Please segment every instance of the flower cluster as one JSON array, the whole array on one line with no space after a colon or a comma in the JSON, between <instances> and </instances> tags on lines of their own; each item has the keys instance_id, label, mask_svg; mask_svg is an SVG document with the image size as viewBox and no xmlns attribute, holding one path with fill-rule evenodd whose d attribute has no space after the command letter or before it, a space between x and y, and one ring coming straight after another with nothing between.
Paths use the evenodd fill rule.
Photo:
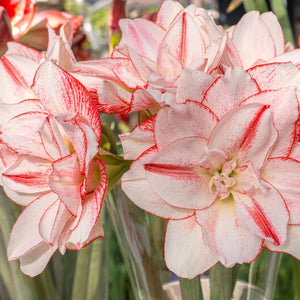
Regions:
<instances>
[{"instance_id":1,"label":"flower cluster","mask_svg":"<svg viewBox=\"0 0 300 300\"><path fill-rule=\"evenodd\" d=\"M61 27L59 35L49 26L49 41L47 51L42 53L15 42L7 42L7 51L0 60L0 81L4 83L0 98L0 182L9 198L25 207L12 230L8 248L9 259L20 259L22 271L32 276L41 272L56 249L63 253L68 249L80 249L96 238L103 237L99 216L109 180L100 154L101 128L99 113L145 113L148 117L131 131L120 136L124 159L133 161L130 168L122 177L122 189L134 203L147 212L168 220L165 242L165 258L168 268L179 276L191 278L206 271L219 261L226 267L253 261L264 247L272 251L287 252L300 259L299 239L300 235L300 170L299 121L300 51L285 43L279 22L273 13L252 12L245 14L237 25L226 30L216 24L206 11L193 5L184 8L176 1L164 0L154 22L145 19L121 20L122 38L110 57L81 62L77 62L72 52L72 30L70 22Z\"/></svg>"}]
</instances>

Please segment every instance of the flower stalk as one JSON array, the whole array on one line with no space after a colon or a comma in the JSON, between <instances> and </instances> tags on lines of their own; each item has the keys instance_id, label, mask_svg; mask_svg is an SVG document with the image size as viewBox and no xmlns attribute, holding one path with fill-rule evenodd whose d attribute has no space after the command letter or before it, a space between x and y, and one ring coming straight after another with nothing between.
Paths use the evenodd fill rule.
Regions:
<instances>
[{"instance_id":1,"label":"flower stalk","mask_svg":"<svg viewBox=\"0 0 300 300\"><path fill-rule=\"evenodd\" d=\"M210 280L210 300L230 300L232 297L238 274L241 265L237 264L232 268L228 268L224 267L221 263L219 263L212 268L211 268L209 272Z\"/></svg>"},{"instance_id":2,"label":"flower stalk","mask_svg":"<svg viewBox=\"0 0 300 300\"><path fill-rule=\"evenodd\" d=\"M202 288L200 278L200 276L195 277L195 278L190 280L185 278L179 278L182 300L202 300L204 299L203 296Z\"/></svg>"}]
</instances>

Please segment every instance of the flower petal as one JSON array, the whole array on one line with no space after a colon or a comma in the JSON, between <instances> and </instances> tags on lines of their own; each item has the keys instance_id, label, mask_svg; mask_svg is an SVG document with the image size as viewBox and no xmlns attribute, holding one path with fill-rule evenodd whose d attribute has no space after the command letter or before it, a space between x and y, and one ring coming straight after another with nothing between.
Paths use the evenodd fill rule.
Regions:
<instances>
[{"instance_id":1,"label":"flower petal","mask_svg":"<svg viewBox=\"0 0 300 300\"><path fill-rule=\"evenodd\" d=\"M41 243L35 247L28 253L20 258L20 267L22 272L27 275L31 277L33 277L39 274L44 270L47 265L47 264L54 253L57 249L57 246L51 246L45 243Z\"/></svg>"},{"instance_id":2,"label":"flower petal","mask_svg":"<svg viewBox=\"0 0 300 300\"><path fill-rule=\"evenodd\" d=\"M47 193L38 198L23 210L13 227L11 233L10 238L7 249L8 259L11 260L18 258L28 253L32 249L43 242L43 240L39 233L39 223L42 216L46 209L54 203L57 199L57 195L54 193Z\"/></svg>"},{"instance_id":3,"label":"flower petal","mask_svg":"<svg viewBox=\"0 0 300 300\"><path fill-rule=\"evenodd\" d=\"M261 174L262 178L273 185L280 193L284 199L286 203L288 209L290 213L290 217L289 224L300 224L300 162L290 158L276 158L272 159L269 159L262 169Z\"/></svg>"},{"instance_id":4,"label":"flower petal","mask_svg":"<svg viewBox=\"0 0 300 300\"><path fill-rule=\"evenodd\" d=\"M77 215L78 207L81 202L81 187L83 180L79 167L78 159L75 151L74 153L68 156L62 158L52 163L53 171L49 178L49 185L54 192L58 195L61 200L66 206L69 211L75 216Z\"/></svg>"},{"instance_id":5,"label":"flower petal","mask_svg":"<svg viewBox=\"0 0 300 300\"><path fill-rule=\"evenodd\" d=\"M270 153L270 157L283 157L288 156L292 149L294 142L296 134L296 124L299 118L299 107L296 92L293 88L284 88L274 91L265 91L258 94L245 100L242 104L255 103L260 103L266 105L270 105L270 109L272 114L273 123L278 133L278 138Z\"/></svg>"},{"instance_id":6,"label":"flower petal","mask_svg":"<svg viewBox=\"0 0 300 300\"><path fill-rule=\"evenodd\" d=\"M201 228L195 219L195 215L182 220L170 221L168 223L165 240L165 258L167 267L177 275L183 277L191 279L198 275L203 273L209 269L218 262L218 259L207 245L204 243Z\"/></svg>"},{"instance_id":7,"label":"flower petal","mask_svg":"<svg viewBox=\"0 0 300 300\"><path fill-rule=\"evenodd\" d=\"M217 117L207 108L199 103L192 101L188 101L184 104L179 104L171 108L165 108L160 110L157 115L155 123L155 140L159 149L163 149L169 144L177 140L182 138L198 136L207 140L217 123Z\"/></svg>"},{"instance_id":8,"label":"flower petal","mask_svg":"<svg viewBox=\"0 0 300 300\"><path fill-rule=\"evenodd\" d=\"M244 224L241 219L237 216L234 201L230 196L228 199L218 200L212 205L205 209L196 211L197 222L200 224L203 232L203 237L204 241L212 250L224 266L231 267L237 263L248 263L254 260L261 250L262 240L250 231Z\"/></svg>"},{"instance_id":9,"label":"flower petal","mask_svg":"<svg viewBox=\"0 0 300 300\"><path fill-rule=\"evenodd\" d=\"M200 138L186 138L174 142L161 151L156 155L145 165L146 175L149 182L154 190L163 200L176 207L190 209L201 209L209 206L214 201L216 197L215 193L210 192L209 188L209 184L211 177L207 170L200 168L202 160L205 156L205 151L206 141Z\"/></svg>"},{"instance_id":10,"label":"flower petal","mask_svg":"<svg viewBox=\"0 0 300 300\"><path fill-rule=\"evenodd\" d=\"M157 149L154 147L142 154L137 160L133 162L129 170L123 175L122 180L122 188L128 197L138 206L144 210L158 216L164 218L177 219L184 218L193 214L194 212L191 210L181 209L170 205L157 195L151 187L146 177L145 170L143 165L149 161L157 152Z\"/></svg>"},{"instance_id":11,"label":"flower petal","mask_svg":"<svg viewBox=\"0 0 300 300\"><path fill-rule=\"evenodd\" d=\"M242 162L250 160L259 169L263 164L270 150L277 138L277 133L272 123L272 115L268 106L264 106L259 104L249 104L235 109L228 113L216 126L208 142L208 148L214 148L221 149L231 158L238 154Z\"/></svg>"},{"instance_id":12,"label":"flower petal","mask_svg":"<svg viewBox=\"0 0 300 300\"><path fill-rule=\"evenodd\" d=\"M260 18L259 12L251 11L243 16L237 25L235 26L232 39L235 45L238 50L244 69L248 69L250 67L263 61L267 61L273 58L276 54L274 41L269 30L264 21ZM251 51L249 51L249 45L251 45Z\"/></svg>"},{"instance_id":13,"label":"flower petal","mask_svg":"<svg viewBox=\"0 0 300 300\"><path fill-rule=\"evenodd\" d=\"M226 71L225 75L217 78L207 91L205 95L202 103L211 109L215 113L218 118L222 118L226 114L239 105L244 99L257 93L259 90L254 80L242 69L238 67L233 67L235 68L230 68Z\"/></svg>"}]
</instances>

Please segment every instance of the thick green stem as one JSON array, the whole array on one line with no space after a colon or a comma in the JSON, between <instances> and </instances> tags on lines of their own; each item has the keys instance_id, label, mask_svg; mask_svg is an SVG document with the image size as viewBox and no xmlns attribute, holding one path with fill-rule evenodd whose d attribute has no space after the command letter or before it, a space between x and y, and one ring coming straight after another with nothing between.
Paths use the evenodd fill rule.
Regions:
<instances>
[{"instance_id":1,"label":"thick green stem","mask_svg":"<svg viewBox=\"0 0 300 300\"><path fill-rule=\"evenodd\" d=\"M219 263L212 268L211 268L209 272L210 276L210 300L230 300L232 297L237 278L238 273L240 266L238 264L231 268L227 268L225 267L220 263Z\"/></svg>"},{"instance_id":2,"label":"thick green stem","mask_svg":"<svg viewBox=\"0 0 300 300\"><path fill-rule=\"evenodd\" d=\"M290 261L292 270L293 286L294 294L294 300L300 300L300 284L299 286L300 278L300 261L292 257L290 257Z\"/></svg>"},{"instance_id":3,"label":"thick green stem","mask_svg":"<svg viewBox=\"0 0 300 300\"><path fill-rule=\"evenodd\" d=\"M268 11L268 9L267 2L264 0L243 0L243 4L245 9L247 12L253 10L257 10L261 13Z\"/></svg>"},{"instance_id":4,"label":"thick green stem","mask_svg":"<svg viewBox=\"0 0 300 300\"><path fill-rule=\"evenodd\" d=\"M273 299L276 283L279 268L281 259L281 253L270 252L264 249L262 251L255 261L251 263L249 274L249 283L247 295L247 300L256 300L260 299L269 300Z\"/></svg>"},{"instance_id":5,"label":"thick green stem","mask_svg":"<svg viewBox=\"0 0 300 300\"><path fill-rule=\"evenodd\" d=\"M200 278L198 275L197 277L191 280L183 278L179 278L181 291L182 299L183 300L203 300L203 296Z\"/></svg>"},{"instance_id":6,"label":"thick green stem","mask_svg":"<svg viewBox=\"0 0 300 300\"><path fill-rule=\"evenodd\" d=\"M290 42L294 44L292 45L295 45L294 37L289 18L288 14L287 9L284 4L284 1L280 0L270 0L270 2L272 10L276 15L280 23L281 24L285 39L286 42Z\"/></svg>"}]
</instances>

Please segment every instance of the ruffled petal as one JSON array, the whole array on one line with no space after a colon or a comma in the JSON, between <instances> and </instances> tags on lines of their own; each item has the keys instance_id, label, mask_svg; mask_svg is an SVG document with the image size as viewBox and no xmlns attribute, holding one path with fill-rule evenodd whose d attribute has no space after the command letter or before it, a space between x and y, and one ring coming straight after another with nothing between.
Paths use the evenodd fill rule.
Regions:
<instances>
[{"instance_id":1,"label":"ruffled petal","mask_svg":"<svg viewBox=\"0 0 300 300\"><path fill-rule=\"evenodd\" d=\"M300 224L300 162L295 160L291 158L276 158L272 159L269 159L262 169L261 174L262 178L273 185L281 194L285 201L290 214L289 224Z\"/></svg>"},{"instance_id":2,"label":"ruffled petal","mask_svg":"<svg viewBox=\"0 0 300 300\"><path fill-rule=\"evenodd\" d=\"M238 67L233 67L235 68L230 68L226 71L225 75L217 78L207 91L204 98L202 103L211 109L215 113L218 118L222 118L226 114L239 105L244 99L257 93L259 90L256 83L251 78L244 70Z\"/></svg>"},{"instance_id":3,"label":"ruffled petal","mask_svg":"<svg viewBox=\"0 0 300 300\"><path fill-rule=\"evenodd\" d=\"M191 101L189 101L184 104L179 104L172 108L165 108L160 110L157 115L155 123L155 140L159 149L163 149L169 144L179 139L189 137L197 136L206 139L208 139L212 131L217 123L217 119L213 112L199 103Z\"/></svg>"},{"instance_id":4,"label":"ruffled petal","mask_svg":"<svg viewBox=\"0 0 300 300\"><path fill-rule=\"evenodd\" d=\"M38 198L27 207L23 211L20 215L13 227L11 233L10 238L7 249L8 259L11 260L19 258L24 255L30 252L30 250L43 242L43 240L39 233L39 226L40 220L43 214L47 209L50 206L57 200L57 195L53 193L48 193Z\"/></svg>"}]
</instances>

